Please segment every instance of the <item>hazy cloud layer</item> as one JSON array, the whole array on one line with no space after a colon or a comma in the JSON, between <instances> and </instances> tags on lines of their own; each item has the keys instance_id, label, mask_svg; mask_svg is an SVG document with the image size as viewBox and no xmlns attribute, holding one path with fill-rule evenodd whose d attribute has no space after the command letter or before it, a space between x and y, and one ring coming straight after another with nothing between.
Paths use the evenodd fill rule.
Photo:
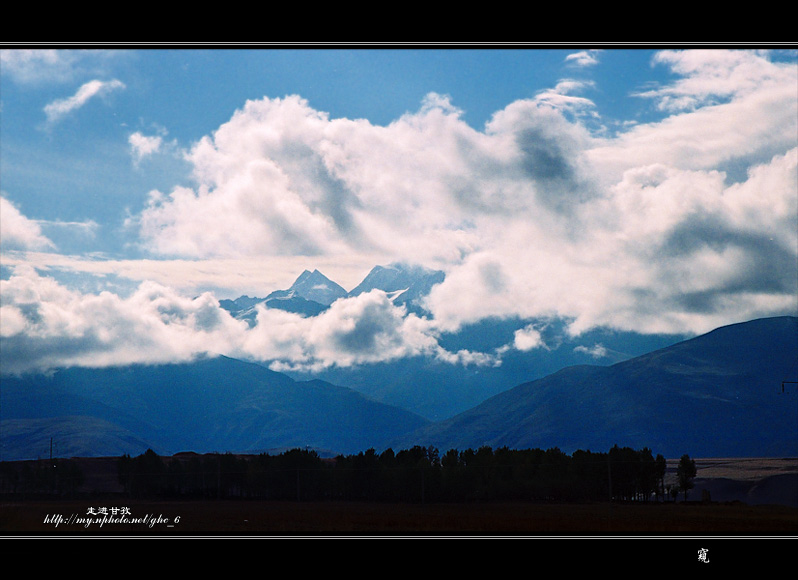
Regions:
<instances>
[{"instance_id":1,"label":"hazy cloud layer","mask_svg":"<svg viewBox=\"0 0 798 580\"><path fill-rule=\"evenodd\" d=\"M74 50L58 49L27 49L15 48L0 50L0 72L11 79L18 83L27 85L44 83L48 84L73 82L75 78L85 75L105 74L107 65L125 52L121 51L98 49L78 49Z\"/></svg>"}]
</instances>

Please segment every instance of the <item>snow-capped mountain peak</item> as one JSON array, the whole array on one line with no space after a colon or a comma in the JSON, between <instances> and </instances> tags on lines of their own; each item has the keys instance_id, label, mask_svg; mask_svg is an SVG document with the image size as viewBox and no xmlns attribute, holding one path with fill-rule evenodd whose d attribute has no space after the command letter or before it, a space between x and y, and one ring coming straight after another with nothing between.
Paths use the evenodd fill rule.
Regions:
<instances>
[{"instance_id":1,"label":"snow-capped mountain peak","mask_svg":"<svg viewBox=\"0 0 798 580\"><path fill-rule=\"evenodd\" d=\"M315 302L324 306L328 306L337 299L346 296L346 291L341 286L329 279L317 270L311 271L305 270L287 290L278 290L271 293L265 299L266 302L273 300L283 300L293 298L298 298Z\"/></svg>"},{"instance_id":2,"label":"snow-capped mountain peak","mask_svg":"<svg viewBox=\"0 0 798 580\"><path fill-rule=\"evenodd\" d=\"M428 269L420 266L396 263L386 266L375 266L358 286L349 292L348 296L355 296L376 289L382 290L389 294L395 302L408 303L428 293L432 286L443 281L444 276L443 272Z\"/></svg>"},{"instance_id":3,"label":"snow-capped mountain peak","mask_svg":"<svg viewBox=\"0 0 798 580\"><path fill-rule=\"evenodd\" d=\"M443 281L444 273L419 266L394 263L387 266L375 266L357 287L349 292L316 269L303 271L288 289L273 291L264 298L251 298L243 296L235 300L221 300L220 305L236 317L254 324L258 304L264 304L268 307L291 311L307 316L315 316L324 310L339 298L352 297L374 290L384 291L395 304L405 306L412 311L422 312L420 301L434 285Z\"/></svg>"},{"instance_id":4,"label":"snow-capped mountain peak","mask_svg":"<svg viewBox=\"0 0 798 580\"><path fill-rule=\"evenodd\" d=\"M306 270L302 273L288 290L296 296L328 306L338 299L343 297L347 294L345 289L325 276L315 268L313 271Z\"/></svg>"}]
</instances>

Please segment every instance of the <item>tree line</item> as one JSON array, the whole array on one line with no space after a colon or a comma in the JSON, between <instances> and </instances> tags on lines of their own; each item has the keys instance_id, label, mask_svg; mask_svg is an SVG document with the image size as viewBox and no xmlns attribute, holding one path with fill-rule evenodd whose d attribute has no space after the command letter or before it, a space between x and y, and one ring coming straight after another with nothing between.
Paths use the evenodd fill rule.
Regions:
<instances>
[{"instance_id":1,"label":"tree line","mask_svg":"<svg viewBox=\"0 0 798 580\"><path fill-rule=\"evenodd\" d=\"M0 493L14 495L38 495L73 496L77 494L85 479L84 474L77 462L67 459L51 458L47 460L13 462L5 461L0 462Z\"/></svg>"},{"instance_id":2,"label":"tree line","mask_svg":"<svg viewBox=\"0 0 798 580\"><path fill-rule=\"evenodd\" d=\"M434 447L417 446L396 452L391 449L378 453L373 449L354 454L322 459L314 450L294 449L275 455L191 454L162 458L150 449L135 458L124 454L117 462L119 481L128 496L139 498L246 499L313 501L328 500L418 502L516 501L520 500L577 502L596 501L666 501L683 492L685 501L696 474L695 461L685 454L678 463L676 484L665 484L666 460L661 454L654 455L649 448L637 449L615 446L607 452L577 451L569 455L558 449L518 449L482 447L460 451L453 449L442 454Z\"/></svg>"}]
</instances>

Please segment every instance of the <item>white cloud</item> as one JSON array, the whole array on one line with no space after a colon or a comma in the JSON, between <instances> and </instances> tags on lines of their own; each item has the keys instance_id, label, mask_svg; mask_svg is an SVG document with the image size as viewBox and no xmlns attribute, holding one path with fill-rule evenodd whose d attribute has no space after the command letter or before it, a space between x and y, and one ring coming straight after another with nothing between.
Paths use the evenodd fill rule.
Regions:
<instances>
[{"instance_id":1,"label":"white cloud","mask_svg":"<svg viewBox=\"0 0 798 580\"><path fill-rule=\"evenodd\" d=\"M125 88L125 84L120 81L115 79L110 81L93 80L83 84L73 96L67 98L54 101L44 107L44 111L47 117L49 123L53 123L58 121L70 113L82 107L91 99L96 96L101 96L109 93L113 91Z\"/></svg>"},{"instance_id":2,"label":"white cloud","mask_svg":"<svg viewBox=\"0 0 798 580\"><path fill-rule=\"evenodd\" d=\"M793 63L772 62L759 52L710 50L666 51L655 56L655 63L670 67L678 77L673 83L638 93L640 97L651 99L659 109L673 114L658 123L640 126L597 150L597 162L610 163L610 152L628 156L623 167L661 162L687 168L706 168L734 158L745 158L765 150L767 157L795 146L798 123L798 100L794 89L798 80L798 67Z\"/></svg>"},{"instance_id":3,"label":"white cloud","mask_svg":"<svg viewBox=\"0 0 798 580\"><path fill-rule=\"evenodd\" d=\"M608 356L609 352L606 347L599 343L597 343L592 347L588 347L580 345L574 348L574 352L584 353L596 359L604 358Z\"/></svg>"},{"instance_id":4,"label":"white cloud","mask_svg":"<svg viewBox=\"0 0 798 580\"><path fill-rule=\"evenodd\" d=\"M0 63L3 73L11 75L21 82L28 82L52 75L54 71L62 70L69 67L69 53L52 49L5 49L0 51ZM42 71L47 71L45 75Z\"/></svg>"},{"instance_id":5,"label":"white cloud","mask_svg":"<svg viewBox=\"0 0 798 580\"><path fill-rule=\"evenodd\" d=\"M34 250L54 248L53 242L43 235L40 226L37 222L26 217L8 200L4 197L0 197L0 240L3 249Z\"/></svg>"},{"instance_id":6,"label":"white cloud","mask_svg":"<svg viewBox=\"0 0 798 580\"><path fill-rule=\"evenodd\" d=\"M368 251L399 259L453 261L484 243L487 235L505 219L531 217L540 202L554 206L568 205L568 198L557 199L558 192L579 182L582 130L567 123L557 112L530 102L516 103L496 116L486 133L475 131L459 118L459 112L440 97L429 97L419 113L406 115L383 128L364 121L330 120L298 97L250 102L210 138L202 139L189 154L200 186L194 189L180 186L167 195L155 191L141 217L141 234L151 250L165 254L192 256L283 253L332 255Z\"/></svg>"},{"instance_id":7,"label":"white cloud","mask_svg":"<svg viewBox=\"0 0 798 580\"><path fill-rule=\"evenodd\" d=\"M317 369L334 366L346 367L358 364L389 360L422 354L436 354L439 348L436 339L429 332L428 324L414 315L408 315L389 300L384 292L374 291L352 298L338 300L327 310L318 316L305 318L294 314L260 307L256 326L249 334L244 348L251 355L264 360L277 360L275 368L298 367Z\"/></svg>"},{"instance_id":8,"label":"white cloud","mask_svg":"<svg viewBox=\"0 0 798 580\"><path fill-rule=\"evenodd\" d=\"M80 49L76 50L62 49L27 49L16 48L0 50L0 71L18 83L27 84L56 83L73 82L77 76L104 74L107 64L125 52L123 51L96 49Z\"/></svg>"},{"instance_id":9,"label":"white cloud","mask_svg":"<svg viewBox=\"0 0 798 580\"><path fill-rule=\"evenodd\" d=\"M296 97L250 102L212 136L199 142L190 154L200 186L195 189L177 188L167 195L155 192L141 219L142 234L152 250L168 254L195 256L270 253L276 254L341 255L355 250L376 252L388 256L417 252L448 258L457 256L473 242L461 209L468 205L485 206L470 180L459 177L466 166L448 151L460 147L458 134L471 132L450 109L428 105L422 113L404 117L388 127L376 127L365 121L328 120L325 114L310 109L306 102ZM448 183L459 180L466 189L453 193Z\"/></svg>"},{"instance_id":10,"label":"white cloud","mask_svg":"<svg viewBox=\"0 0 798 580\"><path fill-rule=\"evenodd\" d=\"M572 115L577 118L588 119L598 119L599 117L594 101L577 95L585 89L594 86L591 82L568 79L559 82L555 87L542 91L535 96L534 101L538 106L547 106L557 110L567 115Z\"/></svg>"},{"instance_id":11,"label":"white cloud","mask_svg":"<svg viewBox=\"0 0 798 580\"><path fill-rule=\"evenodd\" d=\"M199 186L175 188L171 193L154 192L140 220L142 238L153 252L194 257L249 255L314 255L328 260L367 252L390 261L414 261L447 269L447 280L435 289L428 303L440 328L451 329L486 316L562 316L571 319L573 333L599 325L658 332L698 332L733 319L790 308L795 290L795 169L796 127L795 66L772 63L760 52L664 52L656 62L672 68L677 80L644 95L672 109L677 99L690 105L660 122L637 126L613 138L595 138L572 112L596 112L593 102L571 96L583 85L571 81L497 112L482 132L468 126L448 97L429 94L417 113L409 113L385 127L363 120L331 119L298 97L251 101L189 153ZM749 169L748 177L728 178L730 164ZM757 263L758 281L749 273Z\"/></svg>"},{"instance_id":12,"label":"white cloud","mask_svg":"<svg viewBox=\"0 0 798 580\"><path fill-rule=\"evenodd\" d=\"M535 328L534 325L527 325L527 326L516 331L515 330L513 344L514 348L523 351L527 351L539 348L548 348L542 337L540 331Z\"/></svg>"},{"instance_id":13,"label":"white cloud","mask_svg":"<svg viewBox=\"0 0 798 580\"><path fill-rule=\"evenodd\" d=\"M143 159L156 153L160 150L163 140L161 136L157 135L151 136L147 136L138 131L129 136L129 142L134 159L138 163Z\"/></svg>"},{"instance_id":14,"label":"white cloud","mask_svg":"<svg viewBox=\"0 0 798 580\"><path fill-rule=\"evenodd\" d=\"M128 298L124 299L112 293L82 294L63 287L52 278L40 276L31 268L18 268L8 280L0 280L0 293L4 298L0 313L3 330L3 371L13 373L75 365L97 367L138 362L152 363L185 360L206 352L214 354L234 347L237 335L245 324L230 317L210 294L204 294L192 299L181 296L167 287L146 281Z\"/></svg>"},{"instance_id":15,"label":"white cloud","mask_svg":"<svg viewBox=\"0 0 798 580\"><path fill-rule=\"evenodd\" d=\"M580 67L593 66L599 64L598 56L603 51L594 49L595 50L585 50L570 54L566 57L565 61Z\"/></svg>"},{"instance_id":16,"label":"white cloud","mask_svg":"<svg viewBox=\"0 0 798 580\"><path fill-rule=\"evenodd\" d=\"M77 275L88 275L97 279L112 277L129 281L136 286L145 281L151 281L174 288L182 294L191 295L211 291L221 298L235 298L243 294L262 297L276 289L288 288L295 280L299 271L317 268L347 289L354 288L381 257L375 256L364 264L361 256L348 260L316 256L304 258L295 256L268 256L254 260L250 257L237 257L210 259L114 259L103 254L75 255L35 251L28 251L24 253L10 253L3 256L3 264L10 267L29 265L39 270L65 273L70 276Z\"/></svg>"},{"instance_id":17,"label":"white cloud","mask_svg":"<svg viewBox=\"0 0 798 580\"><path fill-rule=\"evenodd\" d=\"M757 94L784 90L784 83L794 81L796 73L794 64L782 65L768 61L766 53L753 50L710 50L680 51L669 50L658 52L653 61L668 67L681 78L670 84L640 93L639 95L655 99L660 109L669 111L694 110L699 107L721 103Z\"/></svg>"},{"instance_id":18,"label":"white cloud","mask_svg":"<svg viewBox=\"0 0 798 580\"><path fill-rule=\"evenodd\" d=\"M597 327L663 333L705 332L725 323L795 311L798 251L798 138L795 66L777 65L758 52L664 53L657 62L672 69L678 80L644 94L673 113L660 122L639 125L612 138L595 138L574 113L596 113L593 102L573 97L580 86L566 83L498 111L482 131L470 128L447 96L430 94L418 110L381 127L364 120L332 119L297 96L250 101L214 133L197 142L188 154L197 184L151 193L147 206L134 221L146 250L176 260L115 264L125 276L168 281L170 266L175 283L198 286L206 273L226 288L258 276L260 295L279 287L299 273L290 266L295 258L346 285L329 267L336 265L356 283L373 264L406 261L446 269L446 281L435 287L426 304L434 318L407 317L378 292L341 302L314 319L265 308L251 330L222 315L207 295L184 303L176 292L144 283L130 298L55 293L47 308L22 308L12 300L3 315L12 330L28 324L40 341L60 337L58 349L10 336L26 353L61 361L78 360L77 347L94 347L98 361L137 356L191 356L211 344L227 353L276 361L281 368L351 365L423 353L456 363L496 364L498 353L444 352L435 337L486 317L565 318L573 335ZM536 327L527 325L514 336L513 349L546 348ZM64 268L105 268L109 265L71 260ZM157 304L172 304L181 314L166 320ZM198 312L217 322L199 328ZM89 303L104 315L89 321ZM125 337L114 333L121 323L131 330ZM240 266L233 275L222 274L232 262Z\"/></svg>"},{"instance_id":19,"label":"white cloud","mask_svg":"<svg viewBox=\"0 0 798 580\"><path fill-rule=\"evenodd\" d=\"M306 318L280 310L260 307L255 327L231 317L210 292L190 299L168 287L154 282L143 282L127 299L106 291L95 294L75 292L27 266L18 266L9 280L0 280L0 293L4 299L0 311L4 357L3 372L14 373L45 370L73 365L99 367L124 364L187 361L204 354L222 354L270 363L277 370L296 369L317 370L334 366L342 367L420 355L429 355L448 362L464 364L493 364L492 356L464 351L449 353L438 345L436 333L429 321L415 316L394 305L383 292L377 291L338 301L319 316Z\"/></svg>"}]
</instances>

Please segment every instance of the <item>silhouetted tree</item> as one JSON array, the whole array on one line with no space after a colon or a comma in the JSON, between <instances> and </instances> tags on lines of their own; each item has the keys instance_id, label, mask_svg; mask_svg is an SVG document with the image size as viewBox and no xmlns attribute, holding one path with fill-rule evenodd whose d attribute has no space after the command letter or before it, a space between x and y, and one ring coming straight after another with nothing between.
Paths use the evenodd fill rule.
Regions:
<instances>
[{"instance_id":1,"label":"silhouetted tree","mask_svg":"<svg viewBox=\"0 0 798 580\"><path fill-rule=\"evenodd\" d=\"M680 459L680 461L677 467L677 473L678 487L684 494L685 502L687 499L688 490L692 489L694 486L693 480L697 473L695 461L691 459L688 454L684 454Z\"/></svg>"},{"instance_id":2,"label":"silhouetted tree","mask_svg":"<svg viewBox=\"0 0 798 580\"><path fill-rule=\"evenodd\" d=\"M648 501L652 493L656 491L658 483L657 474L657 466L651 450L645 446L639 453L638 490L644 501Z\"/></svg>"},{"instance_id":3,"label":"silhouetted tree","mask_svg":"<svg viewBox=\"0 0 798 580\"><path fill-rule=\"evenodd\" d=\"M118 459L119 480L133 497L188 497L200 499L251 498L306 501L328 499L342 499L354 501L515 501L519 500L602 501L608 497L628 500L649 498L654 491L664 494L665 461L661 454L654 458L647 447L639 451L616 445L606 454L577 450L570 456L556 447L548 449L511 449L505 446L494 450L486 445L475 449L451 449L442 455L435 446L417 446L396 452L389 448L379 454L372 448L354 455L338 455L334 460L322 460L314 450L292 449L277 455L238 456L230 453L188 454L163 459L151 450L135 458L125 455ZM36 462L28 462L13 471L4 466L2 476L3 489L52 493L73 493L82 475L61 469L57 491L50 480L52 473ZM677 493L692 487L695 464L685 456L679 470L679 485L672 488Z\"/></svg>"},{"instance_id":4,"label":"silhouetted tree","mask_svg":"<svg viewBox=\"0 0 798 580\"><path fill-rule=\"evenodd\" d=\"M609 461L611 473L612 487L612 495L623 500L629 500L633 498L639 488L639 454L631 448L627 447L620 448L616 443L609 452Z\"/></svg>"},{"instance_id":5,"label":"silhouetted tree","mask_svg":"<svg viewBox=\"0 0 798 580\"><path fill-rule=\"evenodd\" d=\"M131 494L138 497L159 495L164 491L166 482L165 477L165 466L161 458L151 449L147 449L147 451L131 460L125 455L120 461L119 467L120 473L120 482L128 485Z\"/></svg>"},{"instance_id":6,"label":"silhouetted tree","mask_svg":"<svg viewBox=\"0 0 798 580\"><path fill-rule=\"evenodd\" d=\"M556 446L545 451L537 474L542 486L542 492L545 499L561 500L569 498L572 493L568 480L568 465L569 457Z\"/></svg>"},{"instance_id":7,"label":"silhouetted tree","mask_svg":"<svg viewBox=\"0 0 798 580\"><path fill-rule=\"evenodd\" d=\"M665 483L664 483L667 466L666 460L662 454L657 454L655 461L655 472L658 486L657 489L657 497L661 496L665 499L667 499L665 488Z\"/></svg>"},{"instance_id":8,"label":"silhouetted tree","mask_svg":"<svg viewBox=\"0 0 798 580\"><path fill-rule=\"evenodd\" d=\"M461 499L464 495L463 477L464 465L462 461L460 452L456 449L450 449L441 457L441 482L443 498L451 501Z\"/></svg>"},{"instance_id":9,"label":"silhouetted tree","mask_svg":"<svg viewBox=\"0 0 798 580\"><path fill-rule=\"evenodd\" d=\"M608 458L606 453L596 453L589 451L576 450L572 455L571 461L570 478L573 483L574 499L583 500L596 500L608 498Z\"/></svg>"}]
</instances>

